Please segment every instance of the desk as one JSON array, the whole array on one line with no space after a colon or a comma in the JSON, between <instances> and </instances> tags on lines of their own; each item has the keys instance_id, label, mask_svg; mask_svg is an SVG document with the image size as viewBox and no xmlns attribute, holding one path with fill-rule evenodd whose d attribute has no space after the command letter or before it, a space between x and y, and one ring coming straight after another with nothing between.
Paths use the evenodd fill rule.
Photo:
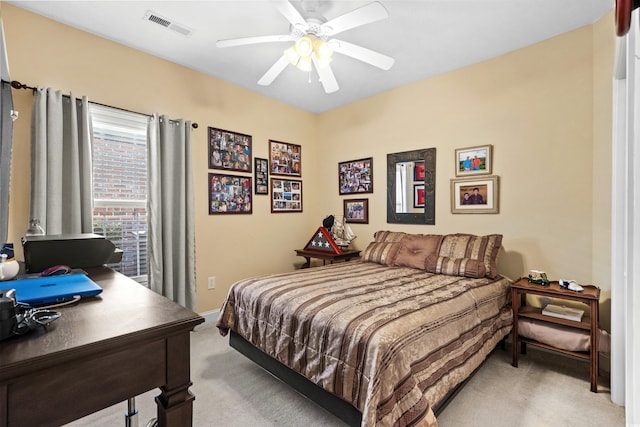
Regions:
<instances>
[{"instance_id":1,"label":"desk","mask_svg":"<svg viewBox=\"0 0 640 427\"><path fill-rule=\"evenodd\" d=\"M359 250L343 250L341 254L337 254L325 252L318 251L314 251L299 249L295 250L297 255L305 258L306 262L301 268L306 268L310 267L310 259L312 258L323 259L323 266L328 259L332 263L335 261L341 260L348 261L359 256L360 252Z\"/></svg>"},{"instance_id":2,"label":"desk","mask_svg":"<svg viewBox=\"0 0 640 427\"><path fill-rule=\"evenodd\" d=\"M193 397L190 391L190 331L205 320L195 313L161 296L128 278L107 268L87 269L90 277L104 289L98 297L83 299L78 303L57 309L62 315L45 330L41 328L26 335L0 342L0 427L21 426L58 426L74 420L159 387L161 392L156 398L159 426L191 426Z\"/></svg>"}]
</instances>

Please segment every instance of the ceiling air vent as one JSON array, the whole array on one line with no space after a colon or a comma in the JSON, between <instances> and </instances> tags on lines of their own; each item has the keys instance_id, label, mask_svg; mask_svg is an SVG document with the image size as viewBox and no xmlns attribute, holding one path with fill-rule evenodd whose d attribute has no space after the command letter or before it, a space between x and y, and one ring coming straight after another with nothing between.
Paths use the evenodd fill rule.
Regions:
<instances>
[{"instance_id":1,"label":"ceiling air vent","mask_svg":"<svg viewBox=\"0 0 640 427\"><path fill-rule=\"evenodd\" d=\"M186 36L190 36L192 32L189 28L183 25L177 23L159 15L159 14L149 10L145 15L144 18L146 20L157 24Z\"/></svg>"}]
</instances>

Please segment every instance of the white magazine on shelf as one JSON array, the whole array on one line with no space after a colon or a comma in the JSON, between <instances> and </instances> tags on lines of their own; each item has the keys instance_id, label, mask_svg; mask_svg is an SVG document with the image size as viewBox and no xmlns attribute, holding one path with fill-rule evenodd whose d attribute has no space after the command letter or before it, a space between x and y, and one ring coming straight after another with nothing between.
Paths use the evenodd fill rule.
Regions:
<instances>
[{"instance_id":1,"label":"white magazine on shelf","mask_svg":"<svg viewBox=\"0 0 640 427\"><path fill-rule=\"evenodd\" d=\"M577 321L581 321L584 311L579 309L565 306L561 306L552 304L548 304L543 308L542 314L553 317L562 318L569 320Z\"/></svg>"}]
</instances>

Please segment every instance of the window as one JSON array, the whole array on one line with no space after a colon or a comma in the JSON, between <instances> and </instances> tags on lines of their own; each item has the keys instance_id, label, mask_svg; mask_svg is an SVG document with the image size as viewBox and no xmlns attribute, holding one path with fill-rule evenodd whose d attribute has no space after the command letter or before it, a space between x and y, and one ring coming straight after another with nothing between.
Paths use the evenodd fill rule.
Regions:
<instances>
[{"instance_id":1,"label":"window","mask_svg":"<svg viewBox=\"0 0 640 427\"><path fill-rule=\"evenodd\" d=\"M116 270L143 283L147 282L147 160L147 116L90 103L93 131L93 195L94 199L93 220L94 233L103 235L124 252L121 263L109 266Z\"/></svg>"}]
</instances>

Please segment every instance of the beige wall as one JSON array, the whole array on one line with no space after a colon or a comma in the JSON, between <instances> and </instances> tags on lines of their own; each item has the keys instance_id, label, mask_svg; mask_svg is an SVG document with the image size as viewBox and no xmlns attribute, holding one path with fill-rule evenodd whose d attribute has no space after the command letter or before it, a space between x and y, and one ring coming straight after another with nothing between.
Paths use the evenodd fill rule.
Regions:
<instances>
[{"instance_id":1,"label":"beige wall","mask_svg":"<svg viewBox=\"0 0 640 427\"><path fill-rule=\"evenodd\" d=\"M362 250L378 228L427 233L469 232L478 234L503 233L505 250L499 265L502 273L515 278L534 268L546 270L552 278L570 278L586 283L596 282L609 295L611 72L614 40L611 19L606 18L593 25L473 66L425 80L319 115L312 115L179 66L5 5L2 10L12 77L30 85L49 86L89 96L89 100L149 114L156 111L198 122L201 127L194 132L198 297L198 311L218 309L231 282L250 275L287 270L301 262L292 252L303 245L328 213L341 214L343 197L337 194L337 162L373 156L375 193L369 194L370 224L352 224L358 237L354 245ZM214 126L252 134L255 156L267 157L267 140L275 139L303 145L304 212L300 214L270 214L267 196L255 196L253 216L207 216L206 211L206 126ZM436 226L386 224L386 153L433 147L437 150ZM454 215L450 213L450 179L454 177L454 149L491 143L494 148L494 174L500 176L500 213L496 215ZM30 92L15 91L16 104L22 115L16 124L10 226L12 240L17 242L26 227L28 179ZM217 275L218 289L206 290L206 277ZM76 52L83 52L83 61L73 59Z\"/></svg>"},{"instance_id":2,"label":"beige wall","mask_svg":"<svg viewBox=\"0 0 640 427\"><path fill-rule=\"evenodd\" d=\"M609 154L607 130L610 114L597 121L599 134L604 141L594 142L594 77L593 28L589 26L521 50L485 62L429 79L326 113L319 117L319 131L325 134L322 152L330 165L345 158L374 157L374 180L377 190L370 198L371 221L369 225L357 225L358 244L363 246L374 231L381 228L408 229L417 232L447 232L502 233L505 237L501 271L512 277L519 277L532 268L544 269L553 278L571 278L587 283L592 281L597 272L601 287L608 288L608 257L603 264L593 262L593 231L604 229L608 240L608 215L599 225L593 222L594 216L608 211ZM386 225L385 153L421 147L437 147L436 226ZM500 176L500 213L496 215L455 215L450 213L450 179L454 178L454 149L459 148L492 143L494 150L493 174ZM609 85L611 60L601 67L601 77ZM604 156L598 158L598 182L594 182L594 153ZM338 210L342 199L334 196L332 208ZM333 171L323 170L323 179L331 180ZM606 93L606 85L599 84L599 90ZM596 194L592 189L595 185L601 191Z\"/></svg>"},{"instance_id":3,"label":"beige wall","mask_svg":"<svg viewBox=\"0 0 640 427\"><path fill-rule=\"evenodd\" d=\"M200 124L193 134L196 231L197 310L202 312L219 308L230 284L245 276L292 269L303 260L296 257L293 249L301 245L321 219L314 215L314 197L304 198L304 214L271 214L267 196L255 196L252 215L208 216L207 211L207 127L212 126L253 135L253 156L267 158L269 138L303 145L305 163L303 170L304 189L306 196L323 193L318 185L315 158L316 119L313 115L169 62L88 34L4 3L2 11L12 78L32 86L52 87L79 95L86 95L92 101L144 113L160 112L174 118L183 118ZM15 108L20 112L20 118L15 124L9 228L9 241L19 242L27 226L28 208L30 128L32 96L31 91L14 91ZM217 276L217 289L207 290L207 276Z\"/></svg>"}]
</instances>

